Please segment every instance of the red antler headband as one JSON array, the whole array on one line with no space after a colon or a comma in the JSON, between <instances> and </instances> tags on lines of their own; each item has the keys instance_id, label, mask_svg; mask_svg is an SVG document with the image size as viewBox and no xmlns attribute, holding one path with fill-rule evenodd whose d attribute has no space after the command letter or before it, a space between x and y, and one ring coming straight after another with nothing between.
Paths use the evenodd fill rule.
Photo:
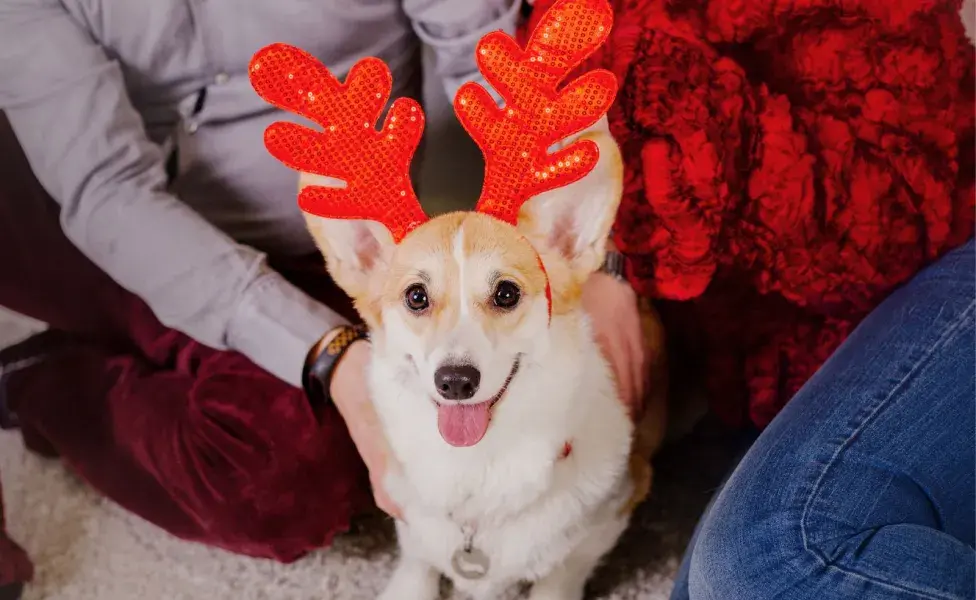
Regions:
<instances>
[{"instance_id":1,"label":"red antler headband","mask_svg":"<svg viewBox=\"0 0 976 600\"><path fill-rule=\"evenodd\" d=\"M473 83L464 84L455 97L455 110L463 126L480 147L486 160L483 190L475 210L514 225L522 205L534 195L578 181L596 165L599 157L598 147L592 140L580 140L551 155L548 148L594 124L606 113L616 94L616 78L607 70L594 70L559 88L559 84L606 40L614 18L607 0L558 0L545 14L524 49L502 31L486 34L479 42L476 56L480 71L506 103L500 109L485 88ZM343 180L345 188L307 186L299 193L298 204L304 212L327 218L361 219L381 222L390 232L395 244L427 220L410 182L409 165L423 132L424 117L420 106L409 98L396 99L380 132L374 127L391 93L392 78L388 67L378 58L364 58L352 67L343 85L312 55L286 44L272 44L257 52L250 64L250 80L257 93L269 103L320 124L321 132L288 122L275 122L265 132L265 144L271 154L292 169Z\"/></svg>"}]
</instances>

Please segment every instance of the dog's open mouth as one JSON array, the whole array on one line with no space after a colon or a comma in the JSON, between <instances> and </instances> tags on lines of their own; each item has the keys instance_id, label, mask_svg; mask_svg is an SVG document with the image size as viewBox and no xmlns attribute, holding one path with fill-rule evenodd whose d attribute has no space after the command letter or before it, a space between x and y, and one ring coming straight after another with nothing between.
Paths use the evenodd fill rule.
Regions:
<instances>
[{"instance_id":1,"label":"dog's open mouth","mask_svg":"<svg viewBox=\"0 0 976 600\"><path fill-rule=\"evenodd\" d=\"M492 409L503 397L519 369L520 365L520 355L516 357L510 372L500 389L492 398L475 404L453 403L445 403L437 402L438 412L438 429L443 439L452 446L459 447L468 447L477 444L484 436L490 423Z\"/></svg>"}]
</instances>

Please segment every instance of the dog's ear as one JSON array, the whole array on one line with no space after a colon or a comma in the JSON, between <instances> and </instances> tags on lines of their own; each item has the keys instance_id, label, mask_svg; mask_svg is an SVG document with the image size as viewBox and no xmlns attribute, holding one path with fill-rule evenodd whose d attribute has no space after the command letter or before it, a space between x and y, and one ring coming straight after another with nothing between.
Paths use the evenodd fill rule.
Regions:
<instances>
[{"instance_id":1,"label":"dog's ear","mask_svg":"<svg viewBox=\"0 0 976 600\"><path fill-rule=\"evenodd\" d=\"M382 225L373 221L341 219L329 219L305 213L307 228L325 259L330 274L338 285L351 297L358 302L367 296L370 279L377 271L389 267L395 245L389 231ZM299 189L309 185L327 185L338 187L343 184L335 179L301 173Z\"/></svg>"},{"instance_id":2,"label":"dog's ear","mask_svg":"<svg viewBox=\"0 0 976 600\"><path fill-rule=\"evenodd\" d=\"M582 279L600 267L605 256L607 240L621 199L623 170L619 148L610 133L607 118L603 117L597 124L564 142L563 147L578 139L591 139L599 145L600 158L593 170L584 177L569 185L539 194L524 204L519 215L518 228L542 254L556 253L564 259L577 279Z\"/></svg>"}]
</instances>

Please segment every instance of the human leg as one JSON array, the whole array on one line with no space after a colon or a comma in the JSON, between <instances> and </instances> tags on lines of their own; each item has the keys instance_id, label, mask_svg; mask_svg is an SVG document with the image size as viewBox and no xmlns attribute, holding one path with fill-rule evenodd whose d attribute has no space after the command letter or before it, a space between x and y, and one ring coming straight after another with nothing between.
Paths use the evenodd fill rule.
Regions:
<instances>
[{"instance_id":1,"label":"human leg","mask_svg":"<svg viewBox=\"0 0 976 600\"><path fill-rule=\"evenodd\" d=\"M829 599L836 598L971 598L974 587L974 428L974 253L972 241L917 276L873 312L766 429L731 476L702 521L687 567L687 597L679 580L674 598L750 598Z\"/></svg>"},{"instance_id":2,"label":"human leg","mask_svg":"<svg viewBox=\"0 0 976 600\"><path fill-rule=\"evenodd\" d=\"M44 360L44 368L28 368L8 383L20 421L54 448L68 467L115 502L175 535L241 553L288 561L328 544L334 534L345 529L354 513L369 505L368 487L363 467L336 411L328 406L317 416L301 392L266 374L239 355L190 346L182 351L173 369L160 369L127 355L113 355L90 345L67 348Z\"/></svg>"}]
</instances>

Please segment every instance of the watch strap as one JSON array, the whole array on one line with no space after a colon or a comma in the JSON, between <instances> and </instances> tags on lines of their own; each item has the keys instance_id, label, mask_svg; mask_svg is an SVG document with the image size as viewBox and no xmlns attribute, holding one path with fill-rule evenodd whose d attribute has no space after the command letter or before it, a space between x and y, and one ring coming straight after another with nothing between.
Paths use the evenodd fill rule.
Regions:
<instances>
[{"instance_id":1,"label":"watch strap","mask_svg":"<svg viewBox=\"0 0 976 600\"><path fill-rule=\"evenodd\" d=\"M626 262L626 257L621 253L615 250L607 250L605 256L604 261L600 268L600 271L621 280L625 280L627 267Z\"/></svg>"},{"instance_id":2,"label":"watch strap","mask_svg":"<svg viewBox=\"0 0 976 600\"><path fill-rule=\"evenodd\" d=\"M337 366L348 349L356 341L368 339L369 335L368 330L365 325L343 325L331 331L332 338L317 355L313 355L320 344L317 344L310 350L305 362L302 373L302 384L307 397L314 407L320 407L332 402L330 390L333 377Z\"/></svg>"}]
</instances>

